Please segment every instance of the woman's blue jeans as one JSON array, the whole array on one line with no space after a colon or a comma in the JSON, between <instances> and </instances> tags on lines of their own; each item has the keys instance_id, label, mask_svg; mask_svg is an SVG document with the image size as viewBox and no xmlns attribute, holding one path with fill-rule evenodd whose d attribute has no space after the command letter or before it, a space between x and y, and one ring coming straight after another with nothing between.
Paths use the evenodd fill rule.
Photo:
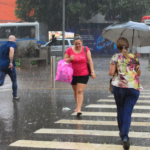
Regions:
<instances>
[{"instance_id":1,"label":"woman's blue jeans","mask_svg":"<svg viewBox=\"0 0 150 150\"><path fill-rule=\"evenodd\" d=\"M17 97L17 77L16 68L14 67L13 66L12 70L9 68L5 67L1 67L0 70L0 85L1 87L4 83L5 77L7 74L10 76L12 82L13 96L13 97Z\"/></svg>"},{"instance_id":2,"label":"woman's blue jeans","mask_svg":"<svg viewBox=\"0 0 150 150\"><path fill-rule=\"evenodd\" d=\"M113 90L114 96L116 102L117 108L117 113L118 127L120 131L120 133L122 140L125 138L130 138L128 137L131 121L131 117L134 106L136 103L139 97L140 92L139 91L132 88L121 88L113 86Z\"/></svg>"}]
</instances>

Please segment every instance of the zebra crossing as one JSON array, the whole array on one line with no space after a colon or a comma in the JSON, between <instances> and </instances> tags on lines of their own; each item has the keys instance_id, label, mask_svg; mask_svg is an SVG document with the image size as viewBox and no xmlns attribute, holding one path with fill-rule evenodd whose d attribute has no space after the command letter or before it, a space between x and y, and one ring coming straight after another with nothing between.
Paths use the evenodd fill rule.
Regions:
<instances>
[{"instance_id":1,"label":"zebra crossing","mask_svg":"<svg viewBox=\"0 0 150 150\"><path fill-rule=\"evenodd\" d=\"M90 111L83 111L82 114L82 120L76 119L78 120L72 119L62 119L55 122L55 124L58 124L83 125L98 126L115 127L117 128L117 122L115 121L110 121L106 119L104 120L86 120L87 117L95 116L98 117L111 117L115 119L117 115L117 113L115 112L111 112L111 110L116 108L114 99L110 99L113 96L109 96L108 95L109 99L105 99L101 99L97 101L97 104L91 104L86 106L85 109L87 109ZM10 144L10 147L16 148L20 148L19 150L23 148L31 148L38 149L36 148L47 149L65 149L65 150L69 149L75 150L73 149L80 150L123 150L122 145L103 143L98 144L93 142L83 143L79 141L80 142L73 142L63 141L65 142L52 141L20 140ZM119 136L119 131L111 130L112 131L100 130L94 130L72 129L65 128L65 129L59 128L61 129L49 128L43 128L34 132L35 135L64 135L62 136L69 135L74 135L72 136L79 135L91 136L100 137L98 136L105 137L114 138ZM150 108L150 102L149 97L144 97L144 100L140 99L137 103L139 103L135 107L136 110L149 110ZM142 140L150 139L150 132L145 132L139 131L141 132L130 132L129 135L130 138L139 138ZM144 122L146 121L140 122L136 122L132 121L131 126L140 127L146 127L150 128L150 122ZM144 119L150 118L150 113L133 113L131 118L146 118ZM150 150L150 144L149 147L137 146L132 146L132 144L130 150ZM141 92L141 96L142 94L144 96L149 94L150 92L149 90ZM103 109L105 108L110 109L110 111L108 112L101 111L101 107ZM76 116L76 112L69 115L72 116ZM94 109L94 112L89 109ZM100 111L97 110L100 108ZM134 142L133 145L135 145Z\"/></svg>"}]
</instances>

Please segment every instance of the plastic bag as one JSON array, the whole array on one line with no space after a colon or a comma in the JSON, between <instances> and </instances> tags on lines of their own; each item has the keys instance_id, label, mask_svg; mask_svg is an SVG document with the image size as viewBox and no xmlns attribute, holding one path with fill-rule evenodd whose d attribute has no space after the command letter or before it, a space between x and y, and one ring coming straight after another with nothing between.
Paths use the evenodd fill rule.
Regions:
<instances>
[{"instance_id":1,"label":"plastic bag","mask_svg":"<svg viewBox=\"0 0 150 150\"><path fill-rule=\"evenodd\" d=\"M59 81L69 83L71 84L73 76L73 72L72 63L66 63L65 60L66 59L59 61L58 64L57 68L57 72L56 76L55 81Z\"/></svg>"},{"instance_id":2,"label":"plastic bag","mask_svg":"<svg viewBox=\"0 0 150 150\"><path fill-rule=\"evenodd\" d=\"M70 111L72 109L65 107L64 108L63 106L62 111Z\"/></svg>"}]
</instances>

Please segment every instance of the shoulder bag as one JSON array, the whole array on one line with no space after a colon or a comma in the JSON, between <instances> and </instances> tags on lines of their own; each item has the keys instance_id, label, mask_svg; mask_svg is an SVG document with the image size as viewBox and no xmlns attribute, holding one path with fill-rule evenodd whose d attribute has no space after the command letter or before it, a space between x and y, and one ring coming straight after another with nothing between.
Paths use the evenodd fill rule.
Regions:
<instances>
[{"instance_id":1,"label":"shoulder bag","mask_svg":"<svg viewBox=\"0 0 150 150\"><path fill-rule=\"evenodd\" d=\"M114 77L114 75L110 80L110 84L109 89L110 93L113 93L113 88L112 81ZM117 62L118 60L118 54L117 56ZM117 66L116 65L116 67L117 67ZM116 70L117 70L117 69L116 68Z\"/></svg>"},{"instance_id":2,"label":"shoulder bag","mask_svg":"<svg viewBox=\"0 0 150 150\"><path fill-rule=\"evenodd\" d=\"M89 73L89 76L91 76L91 72L90 67L88 62L87 60L87 65ZM86 46L84 46L84 52L86 53L86 57L87 59L87 55Z\"/></svg>"}]
</instances>

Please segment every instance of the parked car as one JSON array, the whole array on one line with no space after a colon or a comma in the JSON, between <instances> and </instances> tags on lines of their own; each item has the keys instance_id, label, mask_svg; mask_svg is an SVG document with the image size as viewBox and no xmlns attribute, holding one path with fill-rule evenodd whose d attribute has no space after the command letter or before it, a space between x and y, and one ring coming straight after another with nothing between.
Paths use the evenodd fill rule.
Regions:
<instances>
[{"instance_id":1,"label":"parked car","mask_svg":"<svg viewBox=\"0 0 150 150\"><path fill-rule=\"evenodd\" d=\"M142 54L149 54L150 52L150 46L145 46L147 47L138 47L137 49L137 53Z\"/></svg>"},{"instance_id":2,"label":"parked car","mask_svg":"<svg viewBox=\"0 0 150 150\"><path fill-rule=\"evenodd\" d=\"M51 51L62 51L62 43L63 43L62 39L58 39L60 38L56 39L56 41L54 42L50 41L45 44L46 45L41 45L41 47L51 46ZM65 39L65 50L66 52L67 48L72 47L74 44L74 39Z\"/></svg>"}]
</instances>

